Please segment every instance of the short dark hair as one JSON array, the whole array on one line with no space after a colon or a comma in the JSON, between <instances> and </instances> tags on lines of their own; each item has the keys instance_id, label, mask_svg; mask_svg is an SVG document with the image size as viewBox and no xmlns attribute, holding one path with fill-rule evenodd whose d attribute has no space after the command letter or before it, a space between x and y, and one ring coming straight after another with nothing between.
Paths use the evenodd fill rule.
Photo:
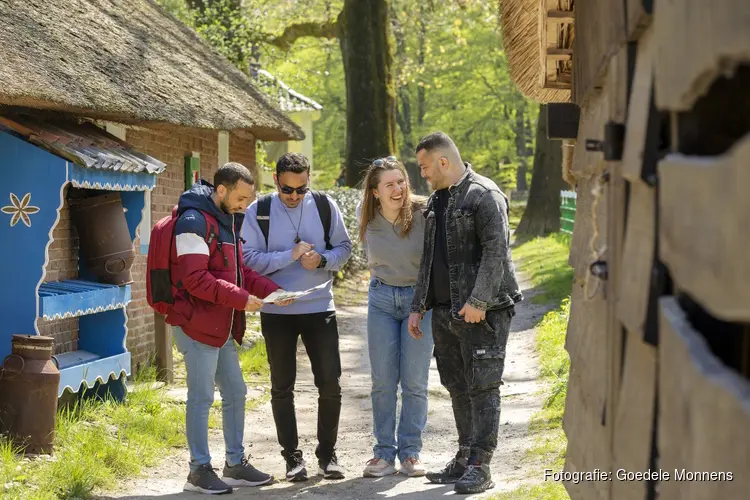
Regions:
<instances>
[{"instance_id":1,"label":"short dark hair","mask_svg":"<svg viewBox=\"0 0 750 500\"><path fill-rule=\"evenodd\" d=\"M249 170L242 164L235 162L229 162L219 168L214 175L214 187L218 187L220 185L224 185L227 189L232 190L240 180L248 184L253 185L255 184L255 180Z\"/></svg>"},{"instance_id":2,"label":"short dark hair","mask_svg":"<svg viewBox=\"0 0 750 500\"><path fill-rule=\"evenodd\" d=\"M424 149L429 152L431 152L437 149L446 148L455 148L455 144L449 136L443 132L437 131L426 136L422 139L420 141L416 147L415 154Z\"/></svg>"},{"instance_id":3,"label":"short dark hair","mask_svg":"<svg viewBox=\"0 0 750 500\"><path fill-rule=\"evenodd\" d=\"M276 162L276 172L277 176L283 173L288 172L299 174L310 171L310 166L309 161L302 153L286 153Z\"/></svg>"}]
</instances>

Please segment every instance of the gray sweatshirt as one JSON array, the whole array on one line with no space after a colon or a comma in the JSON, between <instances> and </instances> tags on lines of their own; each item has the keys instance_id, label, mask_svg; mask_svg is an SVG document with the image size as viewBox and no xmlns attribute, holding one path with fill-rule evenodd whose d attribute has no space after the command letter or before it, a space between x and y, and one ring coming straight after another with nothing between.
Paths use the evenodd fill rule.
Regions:
<instances>
[{"instance_id":1,"label":"gray sweatshirt","mask_svg":"<svg viewBox=\"0 0 750 500\"><path fill-rule=\"evenodd\" d=\"M412 229L407 237L401 237L399 229L395 227L378 212L375 217L368 225L366 233L366 249L369 267L374 277L391 286L412 286L416 284L421 258L423 252L425 220L421 212L414 212ZM357 214L359 219L360 208L358 205Z\"/></svg>"}]
</instances>

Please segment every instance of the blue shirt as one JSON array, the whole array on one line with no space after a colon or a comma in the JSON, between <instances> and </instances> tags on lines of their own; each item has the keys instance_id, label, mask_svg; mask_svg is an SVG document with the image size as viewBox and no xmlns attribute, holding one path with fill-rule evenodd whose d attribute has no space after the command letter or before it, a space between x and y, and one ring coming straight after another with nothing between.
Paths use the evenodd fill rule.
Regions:
<instances>
[{"instance_id":1,"label":"blue shirt","mask_svg":"<svg viewBox=\"0 0 750 500\"><path fill-rule=\"evenodd\" d=\"M263 234L256 220L257 210L257 200L248 207L241 231L241 237L246 241L243 245L243 260L246 266L271 279L285 290L298 291L312 288L332 280L334 272L340 270L350 257L352 247L341 212L334 200L327 196L331 209L330 242L333 248L326 250L322 223L312 194L308 192L301 203L294 209L287 208L281 201L277 193L273 193L270 210L268 249ZM299 299L289 306L283 307L267 304L262 307L261 312L280 314L308 314L335 310L331 282L324 288ZM309 270L302 267L300 260L294 261L292 255L298 228L301 240L315 245L313 249L326 258L327 263L324 268Z\"/></svg>"}]
</instances>

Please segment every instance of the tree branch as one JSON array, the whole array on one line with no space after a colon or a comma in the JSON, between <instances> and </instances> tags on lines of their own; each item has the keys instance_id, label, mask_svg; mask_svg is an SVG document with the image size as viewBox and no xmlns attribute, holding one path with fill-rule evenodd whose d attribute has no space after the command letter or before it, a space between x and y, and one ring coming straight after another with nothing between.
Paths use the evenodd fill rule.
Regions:
<instances>
[{"instance_id":1,"label":"tree branch","mask_svg":"<svg viewBox=\"0 0 750 500\"><path fill-rule=\"evenodd\" d=\"M289 25L280 36L267 40L268 43L285 51L289 50L294 43L300 38L305 37L326 38L330 39L337 38L339 33L339 26L337 20L329 20L322 22L307 22Z\"/></svg>"}]
</instances>

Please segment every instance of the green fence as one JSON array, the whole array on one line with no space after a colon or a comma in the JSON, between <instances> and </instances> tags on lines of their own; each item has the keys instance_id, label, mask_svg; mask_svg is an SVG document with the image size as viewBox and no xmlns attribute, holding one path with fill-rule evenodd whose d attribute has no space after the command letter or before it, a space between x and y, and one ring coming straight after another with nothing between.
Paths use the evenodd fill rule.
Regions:
<instances>
[{"instance_id":1,"label":"green fence","mask_svg":"<svg viewBox=\"0 0 750 500\"><path fill-rule=\"evenodd\" d=\"M570 191L560 191L561 202L560 207L561 215L560 222L561 232L573 235L573 233L576 209L576 201L577 197L576 192Z\"/></svg>"}]
</instances>

